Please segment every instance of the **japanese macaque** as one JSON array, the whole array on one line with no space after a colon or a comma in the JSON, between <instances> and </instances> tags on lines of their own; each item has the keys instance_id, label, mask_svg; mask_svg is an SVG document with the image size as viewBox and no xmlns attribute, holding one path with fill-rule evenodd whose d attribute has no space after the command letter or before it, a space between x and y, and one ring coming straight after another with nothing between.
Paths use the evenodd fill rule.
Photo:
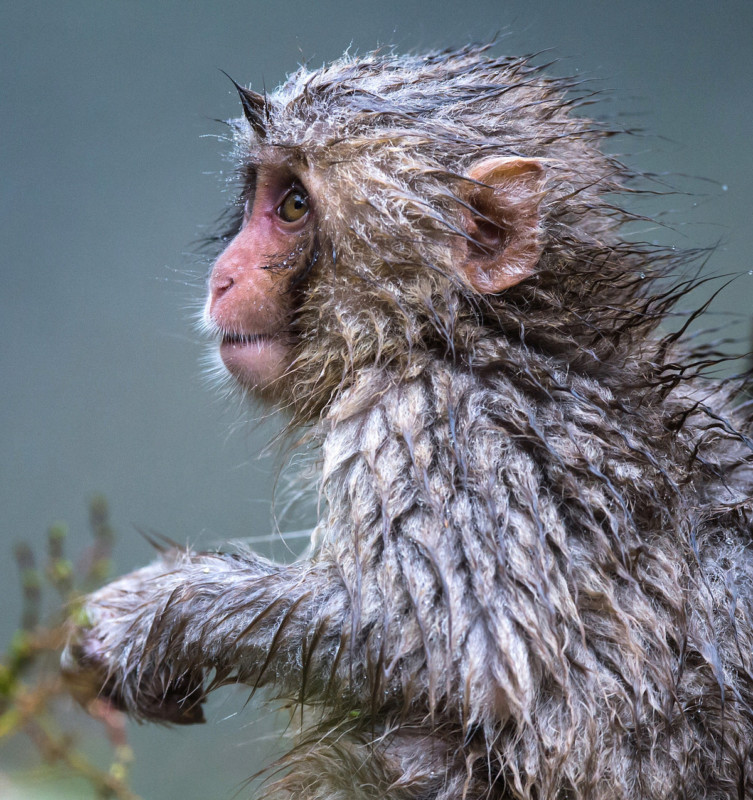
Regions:
<instances>
[{"instance_id":1,"label":"japanese macaque","mask_svg":"<svg viewBox=\"0 0 753 800\"><path fill-rule=\"evenodd\" d=\"M703 375L719 356L659 327L695 280L682 277L694 254L628 240L619 231L633 217L619 206L620 192L634 192L637 175L600 147L610 128L579 113L588 99L574 80L547 77L527 59L500 58L477 46L411 57L380 53L343 58L315 72L302 68L268 96L238 86L245 116L231 123L242 185L226 247L211 271L205 317L227 370L244 392L272 403L321 447L321 512L308 555L292 564L275 564L251 552L166 552L157 563L119 579L85 599L85 623L72 630L63 668L136 718L181 723L200 722L202 701L214 686L234 682L265 688L306 710L307 728L262 791L273 798L648 800L753 797L753 551L751 547L753 472L750 410L737 401L742 385Z\"/></svg>"}]
</instances>

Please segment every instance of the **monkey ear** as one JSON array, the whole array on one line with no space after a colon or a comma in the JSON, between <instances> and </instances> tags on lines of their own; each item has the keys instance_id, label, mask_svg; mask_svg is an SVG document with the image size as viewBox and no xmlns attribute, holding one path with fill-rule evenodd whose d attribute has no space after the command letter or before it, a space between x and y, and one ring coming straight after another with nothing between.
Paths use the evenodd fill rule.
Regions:
<instances>
[{"instance_id":1,"label":"monkey ear","mask_svg":"<svg viewBox=\"0 0 753 800\"><path fill-rule=\"evenodd\" d=\"M464 210L466 239L460 261L460 268L474 289L485 294L492 294L514 286L534 272L542 252L539 206L543 195L544 169L540 161L534 158L496 157L477 162L467 175L471 180L462 193L462 198L473 208Z\"/></svg>"}]
</instances>

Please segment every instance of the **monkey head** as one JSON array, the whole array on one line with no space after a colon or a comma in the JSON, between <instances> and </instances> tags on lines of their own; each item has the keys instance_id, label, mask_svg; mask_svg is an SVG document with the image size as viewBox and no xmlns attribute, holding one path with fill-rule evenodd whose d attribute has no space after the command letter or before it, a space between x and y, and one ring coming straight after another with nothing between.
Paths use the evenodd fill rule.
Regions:
<instances>
[{"instance_id":1,"label":"monkey head","mask_svg":"<svg viewBox=\"0 0 753 800\"><path fill-rule=\"evenodd\" d=\"M581 324L593 335L592 305L577 308L584 282L560 267L565 249L607 240L609 224L600 196L614 188L615 163L597 149L603 133L589 120L570 116L567 80L540 78L538 69L516 59L488 58L479 47L448 54L399 58L376 53L357 60L346 57L316 72L301 69L273 94L263 96L237 85L245 117L231 122L241 185L225 247L211 271L203 322L217 338L222 364L244 390L286 406L300 422L315 418L360 369L390 365L404 371L420 368L421 354L440 349L443 357L481 364L494 337L515 335L538 313L569 336ZM603 293L608 282L591 281Z\"/></svg>"}]
</instances>

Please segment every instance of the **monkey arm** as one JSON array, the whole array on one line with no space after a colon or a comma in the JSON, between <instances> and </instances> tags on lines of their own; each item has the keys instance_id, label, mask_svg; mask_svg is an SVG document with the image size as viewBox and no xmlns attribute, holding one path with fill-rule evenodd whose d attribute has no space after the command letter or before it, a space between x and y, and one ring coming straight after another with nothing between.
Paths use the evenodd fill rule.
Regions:
<instances>
[{"instance_id":1,"label":"monkey arm","mask_svg":"<svg viewBox=\"0 0 753 800\"><path fill-rule=\"evenodd\" d=\"M201 705L208 691L223 683L242 682L255 687L271 681L295 687L298 696L304 671L320 676L326 671L327 653L337 651L347 607L346 592L333 567L315 560L280 566L251 553L239 554L166 553L164 559L107 585L87 598L82 613L84 624L72 631L63 659L63 669L83 700L102 695L116 706L137 717L180 723L202 722Z\"/></svg>"}]
</instances>

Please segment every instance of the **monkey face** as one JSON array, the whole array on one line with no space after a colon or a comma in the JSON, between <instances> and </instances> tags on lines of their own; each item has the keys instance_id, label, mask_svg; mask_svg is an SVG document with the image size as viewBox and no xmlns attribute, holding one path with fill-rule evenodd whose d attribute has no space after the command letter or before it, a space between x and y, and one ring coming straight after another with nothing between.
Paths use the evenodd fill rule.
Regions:
<instances>
[{"instance_id":1,"label":"monkey face","mask_svg":"<svg viewBox=\"0 0 753 800\"><path fill-rule=\"evenodd\" d=\"M547 330L573 302L558 300L568 288L553 272L559 245L551 233L569 235L557 218L570 219L566 198L577 195L580 213L593 216L602 175L610 168L578 126L571 137L562 135L557 94L540 96L521 74L509 83L504 61L489 67L480 86L499 85L499 103L462 82L462 93L448 93L431 63L415 60L352 70L344 61L339 81L327 71L312 74L303 68L269 96L238 86L244 117L229 122L243 188L230 242L212 270L204 317L206 327L217 337L222 364L239 385L262 399L282 403L297 423L311 421L365 369L389 367L410 372L419 354L436 353L459 363L485 364L490 352L483 339L493 330L502 342L512 332L530 329L531 303L540 308ZM545 292L532 289L543 277L553 282ZM583 293L579 281L572 281L577 298ZM420 74L427 84L413 85Z\"/></svg>"},{"instance_id":2,"label":"monkey face","mask_svg":"<svg viewBox=\"0 0 753 800\"><path fill-rule=\"evenodd\" d=\"M218 334L220 356L226 368L241 385L252 390L272 389L288 368L294 336L290 325L295 303L292 290L296 280L305 269L311 249L314 212L309 194L288 164L277 158L259 164L244 192L243 218L240 230L215 263L209 279L209 292L204 314L207 326Z\"/></svg>"}]
</instances>

